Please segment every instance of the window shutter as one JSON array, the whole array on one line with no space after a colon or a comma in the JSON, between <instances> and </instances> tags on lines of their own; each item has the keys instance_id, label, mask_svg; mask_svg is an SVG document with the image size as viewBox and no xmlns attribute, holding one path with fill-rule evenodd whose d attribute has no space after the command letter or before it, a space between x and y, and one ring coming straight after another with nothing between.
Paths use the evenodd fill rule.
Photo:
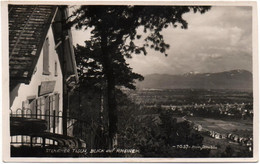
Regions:
<instances>
[{"instance_id":1,"label":"window shutter","mask_svg":"<svg viewBox=\"0 0 260 164\"><path fill-rule=\"evenodd\" d=\"M58 126L59 120L60 119L59 114L59 94L55 94L55 106L56 118L55 123L56 121L56 128Z\"/></svg>"},{"instance_id":2,"label":"window shutter","mask_svg":"<svg viewBox=\"0 0 260 164\"><path fill-rule=\"evenodd\" d=\"M53 128L53 123L54 117L53 119L54 113L53 114L54 110L54 96L52 95L50 96L49 96L50 110L50 127Z\"/></svg>"},{"instance_id":3,"label":"window shutter","mask_svg":"<svg viewBox=\"0 0 260 164\"><path fill-rule=\"evenodd\" d=\"M37 110L36 105L36 99L35 99L33 100L32 100L30 104L30 108L32 112L32 118L36 118L36 108Z\"/></svg>"},{"instance_id":4,"label":"window shutter","mask_svg":"<svg viewBox=\"0 0 260 164\"><path fill-rule=\"evenodd\" d=\"M44 115L45 109L43 108L44 106L45 100L44 100L41 98L37 98L36 101L36 118L42 119L46 118L42 115Z\"/></svg>"},{"instance_id":5,"label":"window shutter","mask_svg":"<svg viewBox=\"0 0 260 164\"><path fill-rule=\"evenodd\" d=\"M55 61L55 76L58 76L57 65L57 61Z\"/></svg>"},{"instance_id":6,"label":"window shutter","mask_svg":"<svg viewBox=\"0 0 260 164\"><path fill-rule=\"evenodd\" d=\"M50 98L48 95L45 99L45 105L44 103L45 110L44 114L45 112L45 119L47 123L47 130L50 130L50 114L51 116L50 109Z\"/></svg>"},{"instance_id":7,"label":"window shutter","mask_svg":"<svg viewBox=\"0 0 260 164\"><path fill-rule=\"evenodd\" d=\"M43 73L44 75L48 75L50 74L49 69L49 38L47 37L44 43L43 48Z\"/></svg>"}]
</instances>

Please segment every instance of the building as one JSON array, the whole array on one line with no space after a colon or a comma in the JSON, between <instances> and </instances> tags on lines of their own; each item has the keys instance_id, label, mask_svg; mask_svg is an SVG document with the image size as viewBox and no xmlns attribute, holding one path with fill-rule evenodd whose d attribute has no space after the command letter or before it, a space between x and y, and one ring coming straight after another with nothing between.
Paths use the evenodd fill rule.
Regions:
<instances>
[{"instance_id":1,"label":"building","mask_svg":"<svg viewBox=\"0 0 260 164\"><path fill-rule=\"evenodd\" d=\"M43 147L50 145L73 147L84 147L82 140L74 139L71 132L73 126L71 126L75 120L69 118L69 106L68 102L69 96L78 80L76 65L70 30L66 28L65 22L68 17L67 6L19 5L9 5L9 65L10 87L10 125L11 145L13 148L25 145L32 147L39 145Z\"/></svg>"},{"instance_id":2,"label":"building","mask_svg":"<svg viewBox=\"0 0 260 164\"><path fill-rule=\"evenodd\" d=\"M193 127L195 130L200 132L200 130L201 132L203 128L202 127L200 124L195 124Z\"/></svg>"}]
</instances>

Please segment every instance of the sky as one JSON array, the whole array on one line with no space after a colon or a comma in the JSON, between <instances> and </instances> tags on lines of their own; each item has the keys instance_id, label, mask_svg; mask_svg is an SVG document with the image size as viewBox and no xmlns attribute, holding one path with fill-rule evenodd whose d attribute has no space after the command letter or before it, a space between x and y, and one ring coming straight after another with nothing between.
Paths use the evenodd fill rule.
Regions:
<instances>
[{"instance_id":1,"label":"sky","mask_svg":"<svg viewBox=\"0 0 260 164\"><path fill-rule=\"evenodd\" d=\"M188 29L175 28L169 27L162 32L166 43L170 44L170 48L167 52L168 56L166 57L162 54L149 49L147 56L141 55L136 55L134 54L132 59L127 59L127 61L133 69L134 72L144 75L157 73L162 74L183 74L189 72L207 73L227 71L237 69L244 69L252 72L252 8L244 6L239 7L227 6L213 6L209 11L204 14L195 13L189 13L182 16L188 23ZM74 44L84 45L84 41L89 37L88 31L80 31L73 29L72 31Z\"/></svg>"}]
</instances>

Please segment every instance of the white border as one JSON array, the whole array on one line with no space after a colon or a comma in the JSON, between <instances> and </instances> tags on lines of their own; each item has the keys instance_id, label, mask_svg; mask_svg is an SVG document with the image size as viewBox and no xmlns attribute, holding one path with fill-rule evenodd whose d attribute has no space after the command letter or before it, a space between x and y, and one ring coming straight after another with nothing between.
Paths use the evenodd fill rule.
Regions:
<instances>
[{"instance_id":1,"label":"white border","mask_svg":"<svg viewBox=\"0 0 260 164\"><path fill-rule=\"evenodd\" d=\"M159 163L168 162L257 162L259 153L259 130L258 132L259 124L259 113L258 109L259 105L259 80L258 49L258 45L257 10L257 5L256 1L208 1L204 0L196 1L159 1L143 0L141 1L137 0L133 1L129 0L119 1L109 1L105 0L95 1L82 1L76 0L72 1L68 0L65 0L61 2L59 0L45 1L27 1L29 0L19 1L10 0L8 1L2 1L1 5L2 13L1 11L2 17L1 27L2 33L2 53L2 98L3 96L2 103L3 101L2 107L3 111L2 120L2 125L3 129L2 134L2 143L3 161L6 162L74 162L72 163L81 162L149 162L161 162ZM254 84L253 88L254 102L254 119L253 123L254 137L254 151L253 158L10 158L10 141L9 122L9 74L8 70L9 66L9 61L8 57L9 52L8 47L8 20L7 22L8 14L7 4L47 4L54 5L58 4L71 5L108 5L106 4L115 5L123 5L127 4L138 5L201 5L224 6L253 6L253 31L252 35L253 43L253 80Z\"/></svg>"}]
</instances>

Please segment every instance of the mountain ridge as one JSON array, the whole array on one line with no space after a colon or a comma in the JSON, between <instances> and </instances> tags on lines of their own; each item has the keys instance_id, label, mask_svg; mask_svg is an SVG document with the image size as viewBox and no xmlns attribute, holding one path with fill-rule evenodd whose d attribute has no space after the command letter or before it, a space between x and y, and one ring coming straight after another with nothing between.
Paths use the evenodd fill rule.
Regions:
<instances>
[{"instance_id":1,"label":"mountain ridge","mask_svg":"<svg viewBox=\"0 0 260 164\"><path fill-rule=\"evenodd\" d=\"M162 74L154 74L146 75L144 81L140 82L137 82L137 88L142 89L146 88L163 89L223 89L246 90L252 90L253 86L253 82L252 73L246 70L238 69L237 70L233 70L213 73L199 73L195 72L182 74L178 75Z\"/></svg>"}]
</instances>

